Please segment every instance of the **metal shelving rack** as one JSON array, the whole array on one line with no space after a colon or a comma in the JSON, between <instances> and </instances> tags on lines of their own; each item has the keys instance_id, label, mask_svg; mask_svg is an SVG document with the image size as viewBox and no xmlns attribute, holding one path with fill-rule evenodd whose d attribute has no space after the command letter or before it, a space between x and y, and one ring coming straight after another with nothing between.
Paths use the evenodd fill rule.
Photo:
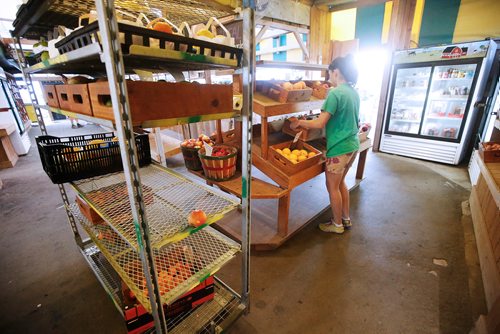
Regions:
<instances>
[{"instance_id":1,"label":"metal shelving rack","mask_svg":"<svg viewBox=\"0 0 500 334\"><path fill-rule=\"evenodd\" d=\"M179 22L185 21L191 24L202 22L211 16L221 16L227 13L228 8L215 1L190 1L170 0L164 1L94 0L80 1L78 7L63 0L30 0L25 10L34 10L33 15L20 15L13 34L21 51L18 55L42 134L47 133L31 80L31 73L42 72L86 74L89 70L101 74L104 68L109 82L114 115L114 125L117 131L124 171L119 176L120 183L126 190L122 205L133 220L128 225L130 233L118 224L113 224L113 214L108 212L107 224L92 225L68 199L64 185L59 187L76 242L88 263L119 310L123 313L123 306L119 297L120 289L120 277L128 284L144 307L153 314L156 333L221 332L244 312L249 310L249 284L251 204L250 199L252 120L253 83L255 70L254 19L254 1L244 0L242 14L245 34L242 65L243 83L243 104L240 116L244 126L242 146L243 155L242 168L242 222L243 238L240 246L209 227L198 230L187 230L180 220L166 226L174 227L173 232L158 230L159 223L155 225L155 217L162 213L155 212L147 188L150 171L161 167L153 166L139 168L125 80L127 62L133 66L137 60L132 57L123 57L120 46L116 9L158 15L158 9L164 7L169 8ZM77 54L56 59L29 69L23 54L19 38L51 29L54 24L75 24L69 18L87 13L96 8L102 48L94 50L95 45ZM214 300L205 303L188 314L172 319L166 319L162 304L171 302L216 271L241 248L242 254L242 290L240 295L216 278ZM196 267L183 282L167 288L158 279L159 269L165 269L164 264L170 261L169 249L177 247L198 252L192 257ZM213 207L219 216L235 207L235 203L221 195L185 180L168 171L163 171L162 178L175 181L179 187L190 187L189 191L200 192L209 197L217 198L216 202L204 200L209 209ZM117 185L116 176L112 174L104 177L75 182L71 185L86 198L95 209L103 211L92 199L91 193L102 186ZM156 202L162 202L162 208L167 209L169 218L186 209L184 201L166 201L159 188L152 190ZM171 67L187 71L201 65L201 69L222 67L218 64L204 65L172 61ZM91 238L83 241L76 225L78 220ZM185 121L200 121L199 117ZM108 177L112 181L101 182Z\"/></svg>"}]
</instances>

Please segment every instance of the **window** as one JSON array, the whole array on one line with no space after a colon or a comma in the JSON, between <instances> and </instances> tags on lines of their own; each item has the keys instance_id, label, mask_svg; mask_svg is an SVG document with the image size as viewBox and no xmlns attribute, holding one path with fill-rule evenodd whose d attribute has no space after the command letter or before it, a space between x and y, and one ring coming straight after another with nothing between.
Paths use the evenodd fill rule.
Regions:
<instances>
[{"instance_id":1,"label":"window","mask_svg":"<svg viewBox=\"0 0 500 334\"><path fill-rule=\"evenodd\" d=\"M278 43L278 39L279 39L278 37L274 37L273 40L273 48L275 48L279 46Z\"/></svg>"},{"instance_id":2,"label":"window","mask_svg":"<svg viewBox=\"0 0 500 334\"><path fill-rule=\"evenodd\" d=\"M287 35L285 34L280 36L279 35L279 39L280 41L279 46L286 46L287 44Z\"/></svg>"},{"instance_id":3,"label":"window","mask_svg":"<svg viewBox=\"0 0 500 334\"><path fill-rule=\"evenodd\" d=\"M287 57L287 52L285 51L281 51L277 52L274 52L273 55L273 61L286 61Z\"/></svg>"}]
</instances>

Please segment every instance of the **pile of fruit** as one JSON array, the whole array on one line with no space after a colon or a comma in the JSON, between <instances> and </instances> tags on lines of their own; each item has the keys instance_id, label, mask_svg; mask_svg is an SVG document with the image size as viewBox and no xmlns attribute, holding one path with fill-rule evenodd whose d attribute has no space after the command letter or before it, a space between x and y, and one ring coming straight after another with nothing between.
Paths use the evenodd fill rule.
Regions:
<instances>
[{"instance_id":1,"label":"pile of fruit","mask_svg":"<svg viewBox=\"0 0 500 334\"><path fill-rule=\"evenodd\" d=\"M212 154L213 157L223 157L233 153L225 148L221 147L217 147L213 149Z\"/></svg>"},{"instance_id":2,"label":"pile of fruit","mask_svg":"<svg viewBox=\"0 0 500 334\"><path fill-rule=\"evenodd\" d=\"M181 147L189 148L194 149L199 149L203 146L203 142L207 143L208 145L213 146L214 142L211 140L209 136L202 134L197 138L195 139L193 138L185 140L181 143Z\"/></svg>"},{"instance_id":3,"label":"pile of fruit","mask_svg":"<svg viewBox=\"0 0 500 334\"><path fill-rule=\"evenodd\" d=\"M325 82L322 83L321 81L314 81L312 84L312 88L314 89L318 89L322 87L323 88L328 89L332 87L331 85Z\"/></svg>"},{"instance_id":4,"label":"pile of fruit","mask_svg":"<svg viewBox=\"0 0 500 334\"><path fill-rule=\"evenodd\" d=\"M280 84L281 87L286 90L302 90L307 88L307 86L304 81L300 81L293 84L289 82L284 82Z\"/></svg>"},{"instance_id":5,"label":"pile of fruit","mask_svg":"<svg viewBox=\"0 0 500 334\"><path fill-rule=\"evenodd\" d=\"M489 151L500 150L500 143L490 142L483 142L482 144L485 151Z\"/></svg>"},{"instance_id":6,"label":"pile of fruit","mask_svg":"<svg viewBox=\"0 0 500 334\"><path fill-rule=\"evenodd\" d=\"M304 149L298 150L299 149L291 150L289 148L286 148L282 149L276 149L276 151L290 161L295 164L303 161L316 155L318 153L314 152L308 152L308 151Z\"/></svg>"}]
</instances>

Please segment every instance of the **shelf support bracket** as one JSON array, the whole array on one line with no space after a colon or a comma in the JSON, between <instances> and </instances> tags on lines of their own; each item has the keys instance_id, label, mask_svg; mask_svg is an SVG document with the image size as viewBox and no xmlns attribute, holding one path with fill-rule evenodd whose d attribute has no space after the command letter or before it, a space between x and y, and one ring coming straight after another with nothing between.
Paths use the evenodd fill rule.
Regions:
<instances>
[{"instance_id":1,"label":"shelf support bracket","mask_svg":"<svg viewBox=\"0 0 500 334\"><path fill-rule=\"evenodd\" d=\"M242 119L242 192L241 196L242 206L242 250L243 254L242 259L242 302L246 307L247 314L250 309L250 288L249 284L250 266L251 202L250 198L251 190L251 182L252 156L251 152L252 146L252 126L253 104L253 92L255 76L255 61L256 57L255 42L255 1L251 0L243 0L243 7L243 39L242 80L243 84L242 90L243 96Z\"/></svg>"}]
</instances>

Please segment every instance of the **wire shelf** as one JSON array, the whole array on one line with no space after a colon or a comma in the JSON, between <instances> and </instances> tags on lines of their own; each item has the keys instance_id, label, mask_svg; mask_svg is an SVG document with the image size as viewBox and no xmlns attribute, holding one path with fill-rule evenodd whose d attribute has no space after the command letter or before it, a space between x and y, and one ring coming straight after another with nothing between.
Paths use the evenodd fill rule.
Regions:
<instances>
[{"instance_id":1,"label":"wire shelf","mask_svg":"<svg viewBox=\"0 0 500 334\"><path fill-rule=\"evenodd\" d=\"M151 165L140 169L143 194L148 222L151 244L153 248L158 249L170 243L179 241L200 230L206 225L212 224L234 209L239 205L238 201L222 193L198 184L174 172L156 165ZM132 217L127 189L123 172L73 182L72 184L75 189L130 245L137 250L136 228ZM199 227L193 227L188 225L188 215L194 210L203 210L207 216L207 222Z\"/></svg>"},{"instance_id":2,"label":"wire shelf","mask_svg":"<svg viewBox=\"0 0 500 334\"><path fill-rule=\"evenodd\" d=\"M121 289L121 280L116 272L98 248L98 247L93 244L81 250L82 254L88 263L90 267L105 290L111 298L119 312L123 315L123 306L120 289Z\"/></svg>"},{"instance_id":3,"label":"wire shelf","mask_svg":"<svg viewBox=\"0 0 500 334\"><path fill-rule=\"evenodd\" d=\"M157 273L162 303L170 304L182 295L195 287L201 282L216 272L240 250L240 245L211 228L208 227L175 244L153 251ZM151 313L151 309L142 264L138 253L134 250L106 224L99 224L95 225L88 221L81 213L76 204L71 204L69 209L104 255L115 270L135 295L138 301Z\"/></svg>"},{"instance_id":4,"label":"wire shelf","mask_svg":"<svg viewBox=\"0 0 500 334\"><path fill-rule=\"evenodd\" d=\"M215 292L214 299L200 306L191 312L178 317L169 321L169 333L173 334L177 333L181 334L186 333L220 333L220 330L215 330L215 328L224 330L226 322L231 322L237 319L243 312L245 308L241 301L240 297L236 295L216 280L215 283Z\"/></svg>"}]
</instances>

